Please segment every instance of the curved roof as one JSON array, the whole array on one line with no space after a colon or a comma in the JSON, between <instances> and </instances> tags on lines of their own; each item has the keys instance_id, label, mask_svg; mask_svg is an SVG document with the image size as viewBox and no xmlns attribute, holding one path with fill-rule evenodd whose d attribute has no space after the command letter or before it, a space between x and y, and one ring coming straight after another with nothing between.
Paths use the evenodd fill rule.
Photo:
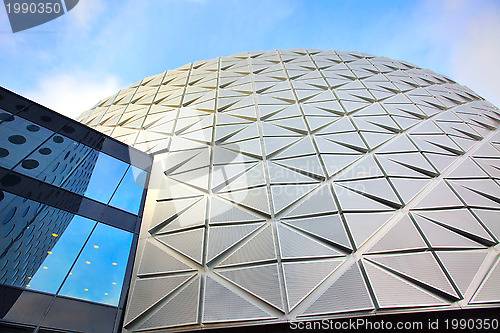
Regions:
<instances>
[{"instance_id":1,"label":"curved roof","mask_svg":"<svg viewBox=\"0 0 500 333\"><path fill-rule=\"evenodd\" d=\"M170 328L276 322L352 314L385 313L400 309L411 311L439 307L497 306L500 302L498 252L500 205L500 111L469 89L448 78L405 62L354 52L297 49L249 52L193 63L145 79L101 102L80 117L82 122L155 156L143 226L125 324L127 330Z\"/></svg>"}]
</instances>

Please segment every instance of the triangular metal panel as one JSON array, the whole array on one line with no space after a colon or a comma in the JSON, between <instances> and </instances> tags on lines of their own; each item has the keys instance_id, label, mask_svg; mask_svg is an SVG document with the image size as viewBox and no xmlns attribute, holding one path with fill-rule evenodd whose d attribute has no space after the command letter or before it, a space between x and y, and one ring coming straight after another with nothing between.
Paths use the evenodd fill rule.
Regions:
<instances>
[{"instance_id":1,"label":"triangular metal panel","mask_svg":"<svg viewBox=\"0 0 500 333\"><path fill-rule=\"evenodd\" d=\"M199 287L199 278L197 277L184 287L181 291L168 301L150 317L137 328L141 330L148 329L170 327L176 326L198 324L198 313Z\"/></svg>"},{"instance_id":2,"label":"triangular metal panel","mask_svg":"<svg viewBox=\"0 0 500 333\"><path fill-rule=\"evenodd\" d=\"M280 184L304 184L317 183L319 180L304 175L273 163L269 161L267 164L268 165L269 175L271 185Z\"/></svg>"},{"instance_id":3,"label":"triangular metal panel","mask_svg":"<svg viewBox=\"0 0 500 333\"><path fill-rule=\"evenodd\" d=\"M353 180L337 182L336 184L342 186L360 194L364 195L371 199L386 205L389 207L397 209L397 208L401 207L401 203L386 178L372 178L374 179Z\"/></svg>"},{"instance_id":4,"label":"triangular metal panel","mask_svg":"<svg viewBox=\"0 0 500 333\"><path fill-rule=\"evenodd\" d=\"M293 158L279 159L273 159L273 162L277 164L307 175L315 178L324 180L325 178L321 164L321 163L317 155L310 155L306 156L302 156Z\"/></svg>"},{"instance_id":5,"label":"triangular metal panel","mask_svg":"<svg viewBox=\"0 0 500 333\"><path fill-rule=\"evenodd\" d=\"M500 185L490 179L478 179L476 180L450 180L449 183L458 194L463 201L469 206L492 208L496 209L500 208Z\"/></svg>"},{"instance_id":6,"label":"triangular metal panel","mask_svg":"<svg viewBox=\"0 0 500 333\"><path fill-rule=\"evenodd\" d=\"M342 133L326 134L320 137L315 136L320 152L325 153L342 153L342 151L331 151L323 145L328 145L332 146L332 142L336 143L344 147L352 149L344 152L350 152L352 153L359 152L365 153L368 150L365 144L357 132L346 132ZM321 138L322 139L326 139L329 141L321 141L324 143L322 144L317 140Z\"/></svg>"},{"instance_id":7,"label":"triangular metal panel","mask_svg":"<svg viewBox=\"0 0 500 333\"><path fill-rule=\"evenodd\" d=\"M225 113L235 116L236 116L253 121L257 119L256 109L254 105L250 106L236 109L232 110L238 105L234 104L236 105L231 106L231 108L226 110Z\"/></svg>"},{"instance_id":8,"label":"triangular metal panel","mask_svg":"<svg viewBox=\"0 0 500 333\"><path fill-rule=\"evenodd\" d=\"M170 174L169 176L170 178L191 186L197 189L204 191L208 191L209 177L209 166L207 166L202 168L184 172L180 173Z\"/></svg>"},{"instance_id":9,"label":"triangular metal panel","mask_svg":"<svg viewBox=\"0 0 500 333\"><path fill-rule=\"evenodd\" d=\"M267 225L245 242L225 259L216 267L259 262L262 261L276 260L276 253L273 234L271 225Z\"/></svg>"},{"instance_id":10,"label":"triangular metal panel","mask_svg":"<svg viewBox=\"0 0 500 333\"><path fill-rule=\"evenodd\" d=\"M367 157L358 162L354 165L346 170L346 171L335 177L336 180L361 179L366 178L371 178L375 177L384 176L384 174L372 156L367 156Z\"/></svg>"},{"instance_id":11,"label":"triangular metal panel","mask_svg":"<svg viewBox=\"0 0 500 333\"><path fill-rule=\"evenodd\" d=\"M338 211L336 204L328 186L324 186L316 191L301 203L283 217L288 218L298 217L300 216L307 217L312 215L321 214L325 214L334 213Z\"/></svg>"},{"instance_id":12,"label":"triangular metal panel","mask_svg":"<svg viewBox=\"0 0 500 333\"><path fill-rule=\"evenodd\" d=\"M357 160L362 157L362 155L332 154L321 154L321 159L322 159L326 169L329 177L330 177L342 170L353 163Z\"/></svg>"},{"instance_id":13,"label":"triangular metal panel","mask_svg":"<svg viewBox=\"0 0 500 333\"><path fill-rule=\"evenodd\" d=\"M473 154L474 157L493 158L498 158L499 154L499 152L493 145L488 142L485 141Z\"/></svg>"},{"instance_id":14,"label":"triangular metal panel","mask_svg":"<svg viewBox=\"0 0 500 333\"><path fill-rule=\"evenodd\" d=\"M380 213L344 213L345 218L350 232L355 243L358 248L363 244L395 214L391 212L386 212Z\"/></svg>"},{"instance_id":15,"label":"triangular metal panel","mask_svg":"<svg viewBox=\"0 0 500 333\"><path fill-rule=\"evenodd\" d=\"M337 141L333 141L328 139L324 136L315 136L315 141L318 148L319 153L324 154L361 154L367 152L366 148L358 146L343 142ZM340 137L347 140L343 141L349 141L349 136L359 137L355 132L345 133L335 134L335 136Z\"/></svg>"},{"instance_id":16,"label":"triangular metal panel","mask_svg":"<svg viewBox=\"0 0 500 333\"><path fill-rule=\"evenodd\" d=\"M260 123L262 130L264 138L265 137L293 137L300 138L299 134L296 132L282 128L282 127L274 125L270 123L264 121Z\"/></svg>"},{"instance_id":17,"label":"triangular metal panel","mask_svg":"<svg viewBox=\"0 0 500 333\"><path fill-rule=\"evenodd\" d=\"M388 175L396 176L417 177L434 177L438 176L438 173L424 157L421 153L414 152L416 153L407 153L384 155L380 157L380 161Z\"/></svg>"},{"instance_id":18,"label":"triangular metal panel","mask_svg":"<svg viewBox=\"0 0 500 333\"><path fill-rule=\"evenodd\" d=\"M483 262L487 255L487 251L483 250L467 250L465 251L437 251L436 253L445 268L459 289L462 295L465 295L472 281L477 274Z\"/></svg>"},{"instance_id":19,"label":"triangular metal panel","mask_svg":"<svg viewBox=\"0 0 500 333\"><path fill-rule=\"evenodd\" d=\"M232 191L249 188L253 187L266 185L266 178L264 168L264 162L262 162L250 168L251 169L235 179L231 180L231 182L226 186L219 190L220 193L225 192Z\"/></svg>"},{"instance_id":20,"label":"triangular metal panel","mask_svg":"<svg viewBox=\"0 0 500 333\"><path fill-rule=\"evenodd\" d=\"M419 250L426 249L427 245L413 223L407 215L405 215L380 238L375 245L370 248L366 253L373 253L394 252L410 250Z\"/></svg>"},{"instance_id":21,"label":"triangular metal panel","mask_svg":"<svg viewBox=\"0 0 500 333\"><path fill-rule=\"evenodd\" d=\"M290 311L292 310L315 289L335 270L340 266L344 259L331 259L327 260L283 263L284 276L287 293L287 300Z\"/></svg>"},{"instance_id":22,"label":"triangular metal panel","mask_svg":"<svg viewBox=\"0 0 500 333\"><path fill-rule=\"evenodd\" d=\"M237 164L214 165L212 168L212 181L211 186L213 192L217 192L221 188L229 185L234 178L238 177L247 171L251 167L255 165L255 163L239 163Z\"/></svg>"},{"instance_id":23,"label":"triangular metal panel","mask_svg":"<svg viewBox=\"0 0 500 333\"><path fill-rule=\"evenodd\" d=\"M420 209L438 208L451 207L463 207L463 204L447 185L446 183L441 180L432 188L430 192L417 203L413 208Z\"/></svg>"},{"instance_id":24,"label":"triangular metal panel","mask_svg":"<svg viewBox=\"0 0 500 333\"><path fill-rule=\"evenodd\" d=\"M194 275L192 272L191 274L170 276L145 279L138 279L133 288L133 292L127 310L127 315L125 320L126 326L159 301L164 298Z\"/></svg>"},{"instance_id":25,"label":"triangular metal panel","mask_svg":"<svg viewBox=\"0 0 500 333\"><path fill-rule=\"evenodd\" d=\"M311 132L314 132L321 128L326 126L336 120L332 117L318 116L306 116L306 118L305 118Z\"/></svg>"},{"instance_id":26,"label":"triangular metal panel","mask_svg":"<svg viewBox=\"0 0 500 333\"><path fill-rule=\"evenodd\" d=\"M207 128L194 131L185 132L181 134L181 137L189 139L196 141L200 141L209 144L212 140L213 133L213 129L210 127L211 128ZM190 130L194 128L190 128L189 130ZM197 126L192 126L195 127L199 127Z\"/></svg>"},{"instance_id":27,"label":"triangular metal panel","mask_svg":"<svg viewBox=\"0 0 500 333\"><path fill-rule=\"evenodd\" d=\"M340 118L339 117L338 113L333 113L330 111L328 111L310 104L302 104L301 106L305 116L315 116L330 117L330 121L338 120ZM311 100L306 101L310 103ZM319 96L324 93L321 93ZM339 106L339 110L341 109ZM336 111L339 112L341 111Z\"/></svg>"},{"instance_id":28,"label":"triangular metal panel","mask_svg":"<svg viewBox=\"0 0 500 333\"><path fill-rule=\"evenodd\" d=\"M231 143L227 143L221 146L224 148L232 150L239 153L240 152L245 153L255 158L262 158L261 142L259 138L255 138L253 139L252 139L241 141Z\"/></svg>"},{"instance_id":29,"label":"triangular metal panel","mask_svg":"<svg viewBox=\"0 0 500 333\"><path fill-rule=\"evenodd\" d=\"M387 133L391 134L392 133L398 133L402 130L398 126L392 119L389 115L385 115L367 116L357 117L357 112L352 118L355 123L357 128L362 131L369 131Z\"/></svg>"},{"instance_id":30,"label":"triangular metal panel","mask_svg":"<svg viewBox=\"0 0 500 333\"><path fill-rule=\"evenodd\" d=\"M465 209L459 209L457 210L446 210L424 211L417 213L420 215L434 221L443 226L447 226L451 229L470 235L472 237L477 237L483 240L494 244L494 241L484 228L476 220L469 210Z\"/></svg>"},{"instance_id":31,"label":"triangular metal panel","mask_svg":"<svg viewBox=\"0 0 500 333\"><path fill-rule=\"evenodd\" d=\"M356 129L352 123L349 117L342 117L342 118L324 128L317 132L319 134L331 134L336 133L349 132L356 131Z\"/></svg>"},{"instance_id":32,"label":"triangular metal panel","mask_svg":"<svg viewBox=\"0 0 500 333\"><path fill-rule=\"evenodd\" d=\"M377 211L385 211L390 210L395 208L389 206L385 203L381 203L380 201L374 200L376 198L370 198L364 195L360 194L345 187L340 186L334 183L333 187L341 208L344 212L349 211L349 212L370 211L372 212Z\"/></svg>"},{"instance_id":33,"label":"triangular metal panel","mask_svg":"<svg viewBox=\"0 0 500 333\"><path fill-rule=\"evenodd\" d=\"M150 231L154 228L161 224L171 220L176 217L176 216L201 199L200 197L190 198L172 200L156 202L152 219L151 217Z\"/></svg>"},{"instance_id":34,"label":"triangular metal panel","mask_svg":"<svg viewBox=\"0 0 500 333\"><path fill-rule=\"evenodd\" d=\"M413 152L417 152L418 150L415 146L408 138L408 136L404 135L400 135L395 138L383 146L376 150L378 154L387 153L396 153Z\"/></svg>"},{"instance_id":35,"label":"triangular metal panel","mask_svg":"<svg viewBox=\"0 0 500 333\"><path fill-rule=\"evenodd\" d=\"M298 184L300 185L292 184L287 185L271 185L271 192L274 210L275 214L278 214L286 208L304 196L318 186L318 184Z\"/></svg>"},{"instance_id":36,"label":"triangular metal panel","mask_svg":"<svg viewBox=\"0 0 500 333\"><path fill-rule=\"evenodd\" d=\"M200 228L196 229L170 234L163 235L155 237L157 239L161 242L179 252L189 258L200 264L202 263L202 254L204 239L205 232L205 228Z\"/></svg>"},{"instance_id":37,"label":"triangular metal panel","mask_svg":"<svg viewBox=\"0 0 500 333\"><path fill-rule=\"evenodd\" d=\"M486 226L490 232L494 235L497 240L500 240L500 211L496 210L474 209L471 211L477 216L484 226Z\"/></svg>"},{"instance_id":38,"label":"triangular metal panel","mask_svg":"<svg viewBox=\"0 0 500 333\"><path fill-rule=\"evenodd\" d=\"M170 146L170 150L171 152L178 151L183 151L192 149L205 148L206 148L206 144L199 143L191 140L182 138L177 136L173 136L175 137L172 137L172 141Z\"/></svg>"},{"instance_id":39,"label":"triangular metal panel","mask_svg":"<svg viewBox=\"0 0 500 333\"><path fill-rule=\"evenodd\" d=\"M208 234L207 263L209 262L226 250L250 234L263 225L262 223L254 223L252 224L245 224L230 226L210 226Z\"/></svg>"},{"instance_id":40,"label":"triangular metal panel","mask_svg":"<svg viewBox=\"0 0 500 333\"><path fill-rule=\"evenodd\" d=\"M361 135L367 143L368 145L372 150L379 147L381 145L385 143L395 137L395 134L376 132L361 131Z\"/></svg>"},{"instance_id":41,"label":"triangular metal panel","mask_svg":"<svg viewBox=\"0 0 500 333\"><path fill-rule=\"evenodd\" d=\"M440 173L443 173L452 163L456 161L457 157L454 155L448 154L444 154L432 153L424 152L423 154Z\"/></svg>"},{"instance_id":42,"label":"triangular metal panel","mask_svg":"<svg viewBox=\"0 0 500 333\"><path fill-rule=\"evenodd\" d=\"M421 252L417 253L395 254L370 256L370 260L377 263L419 282L445 293L457 299L460 298L441 268L433 254L429 252Z\"/></svg>"},{"instance_id":43,"label":"triangular metal panel","mask_svg":"<svg viewBox=\"0 0 500 333\"><path fill-rule=\"evenodd\" d=\"M210 201L211 203L210 216L209 223L212 224L239 223L258 222L264 219L260 216L255 215L240 208L233 204L217 198L218 197L212 197Z\"/></svg>"},{"instance_id":44,"label":"triangular metal panel","mask_svg":"<svg viewBox=\"0 0 500 333\"><path fill-rule=\"evenodd\" d=\"M396 191L401 198L404 203L407 204L419 193L428 185L430 184L430 180L428 179L408 178L390 177L390 181L396 189Z\"/></svg>"},{"instance_id":45,"label":"triangular metal panel","mask_svg":"<svg viewBox=\"0 0 500 333\"><path fill-rule=\"evenodd\" d=\"M271 120L276 120L288 118L303 116L300 110L296 104L293 105L289 106L279 112L268 118L266 120L270 121ZM276 106L276 109L278 109L278 106Z\"/></svg>"},{"instance_id":46,"label":"triangular metal panel","mask_svg":"<svg viewBox=\"0 0 500 333\"><path fill-rule=\"evenodd\" d=\"M477 158L476 158L473 158L474 161L478 163L481 167L483 169L487 172L489 176L499 179L500 179L500 159Z\"/></svg>"},{"instance_id":47,"label":"triangular metal panel","mask_svg":"<svg viewBox=\"0 0 500 333\"><path fill-rule=\"evenodd\" d=\"M195 150L191 150L175 152L171 152L166 155L167 157L160 160L163 173L166 175L177 172L186 171L201 168L206 166L209 160L209 154L208 149L197 149ZM191 163L186 166L185 165L196 158L195 162ZM199 154L202 158L197 158Z\"/></svg>"},{"instance_id":48,"label":"triangular metal panel","mask_svg":"<svg viewBox=\"0 0 500 333\"><path fill-rule=\"evenodd\" d=\"M382 309L387 308L400 308L413 307L438 306L449 305L447 303L436 296L415 286L404 280L364 260L363 263L378 304Z\"/></svg>"},{"instance_id":49,"label":"triangular metal panel","mask_svg":"<svg viewBox=\"0 0 500 333\"><path fill-rule=\"evenodd\" d=\"M236 134L230 137L229 139L225 140L225 143L238 142L236 141L246 140L259 137L259 132L257 123L255 123L251 125L240 131Z\"/></svg>"},{"instance_id":50,"label":"triangular metal panel","mask_svg":"<svg viewBox=\"0 0 500 333\"><path fill-rule=\"evenodd\" d=\"M299 116L299 117L288 118L276 120L271 120L272 124L277 125L289 130L294 131L300 134L306 134L308 131L303 117Z\"/></svg>"},{"instance_id":51,"label":"triangular metal panel","mask_svg":"<svg viewBox=\"0 0 500 333\"><path fill-rule=\"evenodd\" d=\"M274 156L275 159L291 158L310 154L315 151L310 137L306 136L306 137L294 144L289 147L283 151Z\"/></svg>"},{"instance_id":52,"label":"triangular metal panel","mask_svg":"<svg viewBox=\"0 0 500 333\"><path fill-rule=\"evenodd\" d=\"M303 314L304 315L327 314L332 313L373 310L374 306L358 265L355 263L332 284Z\"/></svg>"},{"instance_id":53,"label":"triangular metal panel","mask_svg":"<svg viewBox=\"0 0 500 333\"><path fill-rule=\"evenodd\" d=\"M448 249L477 248L484 248L484 246L470 239L426 219L422 217L417 214L412 214L416 221L419 227L432 248L437 249Z\"/></svg>"},{"instance_id":54,"label":"triangular metal panel","mask_svg":"<svg viewBox=\"0 0 500 333\"><path fill-rule=\"evenodd\" d=\"M273 154L287 146L288 146L294 143L300 139L299 137L264 137L263 140L266 153L267 158L268 157Z\"/></svg>"},{"instance_id":55,"label":"triangular metal panel","mask_svg":"<svg viewBox=\"0 0 500 333\"><path fill-rule=\"evenodd\" d=\"M228 145L225 147L232 147L232 151L218 146L217 145L213 146L213 153L212 151L213 159L213 164L214 166L230 164L236 164L257 162L258 160L244 155L238 152L237 153L238 147L235 143L235 145Z\"/></svg>"},{"instance_id":56,"label":"triangular metal panel","mask_svg":"<svg viewBox=\"0 0 500 333\"><path fill-rule=\"evenodd\" d=\"M156 245L149 240L146 240L144 249L139 266L138 275L142 275L162 273L167 273L187 271L192 270L192 268L174 257L167 252Z\"/></svg>"},{"instance_id":57,"label":"triangular metal panel","mask_svg":"<svg viewBox=\"0 0 500 333\"><path fill-rule=\"evenodd\" d=\"M163 202L164 199L178 200L183 198L194 197L201 197L202 195L201 193L195 190L190 187L179 182L171 179L167 177L162 176L158 186L157 198L157 202ZM162 215L167 215L165 214L159 214Z\"/></svg>"},{"instance_id":58,"label":"triangular metal panel","mask_svg":"<svg viewBox=\"0 0 500 333\"><path fill-rule=\"evenodd\" d=\"M459 155L464 153L448 136L442 134L440 135L411 135L412 139L416 145L420 148L421 151L430 152L440 154L448 154Z\"/></svg>"},{"instance_id":59,"label":"triangular metal panel","mask_svg":"<svg viewBox=\"0 0 500 333\"><path fill-rule=\"evenodd\" d=\"M340 245L351 250L351 245L346 231L342 221L340 215L336 214L334 215L323 215L315 217L307 217L296 219L285 220L284 223L295 227L301 230L312 234L323 239Z\"/></svg>"},{"instance_id":60,"label":"triangular metal panel","mask_svg":"<svg viewBox=\"0 0 500 333\"><path fill-rule=\"evenodd\" d=\"M270 319L272 316L240 296L236 294L212 278L208 276L206 278L204 301L203 323L223 322L232 321L252 320L263 319Z\"/></svg>"},{"instance_id":61,"label":"triangular metal panel","mask_svg":"<svg viewBox=\"0 0 500 333\"><path fill-rule=\"evenodd\" d=\"M242 205L251 209L254 209L267 215L270 215L269 200L268 192L267 187L255 187L257 188L246 189L224 193L220 193L218 195L231 201Z\"/></svg>"},{"instance_id":62,"label":"triangular metal panel","mask_svg":"<svg viewBox=\"0 0 500 333\"><path fill-rule=\"evenodd\" d=\"M473 304L491 303L500 301L500 288L497 287L500 285L500 259L497 258L496 262L493 266L488 275L484 280L481 285L476 292L470 303Z\"/></svg>"},{"instance_id":63,"label":"triangular metal panel","mask_svg":"<svg viewBox=\"0 0 500 333\"><path fill-rule=\"evenodd\" d=\"M282 311L283 309L279 275L278 274L278 264L267 264L241 268L222 270L215 272L247 291Z\"/></svg>"},{"instance_id":64,"label":"triangular metal panel","mask_svg":"<svg viewBox=\"0 0 500 333\"><path fill-rule=\"evenodd\" d=\"M187 228L191 228L197 226L205 225L205 219L206 205L207 199L204 197L191 206L184 212L183 212L161 229L156 231L156 235L157 234L182 230Z\"/></svg>"},{"instance_id":65,"label":"triangular metal panel","mask_svg":"<svg viewBox=\"0 0 500 333\"><path fill-rule=\"evenodd\" d=\"M279 224L278 227L278 234L280 242L280 250L282 259L305 258L315 258L339 256L343 254L331 247L322 244L315 240L296 231L289 227Z\"/></svg>"}]
</instances>

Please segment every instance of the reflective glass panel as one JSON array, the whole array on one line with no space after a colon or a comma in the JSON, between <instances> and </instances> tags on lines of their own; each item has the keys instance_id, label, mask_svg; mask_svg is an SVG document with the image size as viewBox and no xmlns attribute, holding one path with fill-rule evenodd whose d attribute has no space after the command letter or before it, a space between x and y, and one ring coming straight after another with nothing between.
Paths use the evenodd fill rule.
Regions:
<instances>
[{"instance_id":1,"label":"reflective glass panel","mask_svg":"<svg viewBox=\"0 0 500 333\"><path fill-rule=\"evenodd\" d=\"M10 203L14 200L16 196L13 194L6 192L0 190L0 214L3 214L4 209L8 208L10 207ZM4 218L0 217L0 225L3 225L7 223L7 222L4 223L3 219ZM2 215L0 215L0 216L4 216Z\"/></svg>"},{"instance_id":2,"label":"reflective glass panel","mask_svg":"<svg viewBox=\"0 0 500 333\"><path fill-rule=\"evenodd\" d=\"M108 203L111 197L123 176L129 165L110 156L100 152L91 172L90 179L84 193L85 196L104 203ZM62 187L69 190L73 184L67 180Z\"/></svg>"},{"instance_id":3,"label":"reflective glass panel","mask_svg":"<svg viewBox=\"0 0 500 333\"><path fill-rule=\"evenodd\" d=\"M47 251L47 256L26 287L41 291L52 293L57 293L58 290L88 238L96 222L89 219L78 216L74 216L62 235L57 235L59 239L56 244L51 250Z\"/></svg>"},{"instance_id":4,"label":"reflective glass panel","mask_svg":"<svg viewBox=\"0 0 500 333\"><path fill-rule=\"evenodd\" d=\"M140 206L142 195L144 190L147 173L144 171L132 166L128 169L117 190L114 194L110 202L110 205L132 213L137 214Z\"/></svg>"},{"instance_id":5,"label":"reflective glass panel","mask_svg":"<svg viewBox=\"0 0 500 333\"><path fill-rule=\"evenodd\" d=\"M52 239L43 239L47 236L38 230L39 220L45 216L40 213L48 213L46 207L39 203L6 192L2 192L3 198L0 202L0 207L3 207L0 212L0 283L24 287L28 281L27 277L32 275L46 256L37 254L37 250L51 245ZM26 257L27 252L32 254ZM4 201L8 205L3 205Z\"/></svg>"},{"instance_id":6,"label":"reflective glass panel","mask_svg":"<svg viewBox=\"0 0 500 333\"><path fill-rule=\"evenodd\" d=\"M90 179L97 159L99 155L98 151L91 149L88 154L84 156L81 162L74 169L72 173L68 176L64 182L65 185L64 188L72 192L76 193L80 195L84 195L87 190Z\"/></svg>"},{"instance_id":7,"label":"reflective glass panel","mask_svg":"<svg viewBox=\"0 0 500 333\"><path fill-rule=\"evenodd\" d=\"M55 274L61 270L68 272L77 255L79 250L73 256L70 263L63 266L61 262L56 260L57 265L48 265L52 259L60 259L61 255L71 255L71 246L67 246L68 242L80 241L80 250L89 234L79 221L84 219L69 212L39 203L7 192L3 192L3 198L0 202L0 208L3 201L8 201L8 205L0 210L0 230L4 237L0 238L0 283L29 288L35 288L45 291L55 292L58 288L45 287L45 283L55 283L54 278L60 275L64 276L64 272ZM41 275L42 277L36 279L36 287L30 285L35 275ZM64 250L54 251L58 254L57 258L50 258L55 248ZM95 222L89 220L91 230ZM62 279L58 279L58 284L62 284ZM77 233L81 229L81 234Z\"/></svg>"},{"instance_id":8,"label":"reflective glass panel","mask_svg":"<svg viewBox=\"0 0 500 333\"><path fill-rule=\"evenodd\" d=\"M133 234L104 224L99 223L90 237L71 272L64 284L60 292L61 295L84 299L95 302L103 303L116 306L119 300L131 246Z\"/></svg>"},{"instance_id":9,"label":"reflective glass panel","mask_svg":"<svg viewBox=\"0 0 500 333\"><path fill-rule=\"evenodd\" d=\"M49 167L57 162L61 163L63 160L63 156L60 156L62 152L67 151L74 148L77 143L65 137L58 134L56 134L51 137L39 147L38 147L25 158L13 169L16 171L27 175L31 177L41 179L37 177L43 172L43 180L51 184L52 174L56 171Z\"/></svg>"},{"instance_id":10,"label":"reflective glass panel","mask_svg":"<svg viewBox=\"0 0 500 333\"><path fill-rule=\"evenodd\" d=\"M53 133L53 132L21 118L6 112L0 111L0 166L9 169L13 167L23 159L27 155L34 150Z\"/></svg>"}]
</instances>

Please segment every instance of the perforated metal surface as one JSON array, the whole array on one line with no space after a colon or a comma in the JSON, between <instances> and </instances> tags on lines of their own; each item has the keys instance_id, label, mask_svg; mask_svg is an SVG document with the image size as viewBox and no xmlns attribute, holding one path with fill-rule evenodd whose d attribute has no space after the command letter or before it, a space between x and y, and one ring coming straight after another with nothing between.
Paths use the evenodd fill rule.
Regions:
<instances>
[{"instance_id":1,"label":"perforated metal surface","mask_svg":"<svg viewBox=\"0 0 500 333\"><path fill-rule=\"evenodd\" d=\"M500 191L500 111L472 91L446 77L408 63L362 53L299 49L243 53L190 64L142 80L106 99L80 117L80 121L155 156L140 242L133 283L147 285L149 279L185 275L184 265L196 272L197 280L155 304L135 303L141 288L133 288L126 332L157 328L178 329L253 321L276 322L355 312L421 311L421 308L484 306L498 305L498 265L493 267L499 251ZM191 305L186 315L172 307Z\"/></svg>"}]
</instances>

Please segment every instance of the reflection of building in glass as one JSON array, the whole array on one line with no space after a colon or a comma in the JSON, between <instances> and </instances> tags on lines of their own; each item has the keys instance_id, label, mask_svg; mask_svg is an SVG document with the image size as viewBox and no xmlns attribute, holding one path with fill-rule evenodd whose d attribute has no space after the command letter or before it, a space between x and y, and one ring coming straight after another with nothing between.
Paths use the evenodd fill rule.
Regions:
<instances>
[{"instance_id":1,"label":"reflection of building in glass","mask_svg":"<svg viewBox=\"0 0 500 333\"><path fill-rule=\"evenodd\" d=\"M81 122L155 156L152 175L125 323L126 332L158 329L214 327L392 313L396 311L422 312L423 310L499 306L500 299L498 254L500 207L499 110L467 88L446 77L408 63L359 53L297 49L293 50L243 53L194 63L147 78L105 100L79 118Z\"/></svg>"},{"instance_id":2,"label":"reflection of building in glass","mask_svg":"<svg viewBox=\"0 0 500 333\"><path fill-rule=\"evenodd\" d=\"M500 201L500 111L469 89L448 78L405 62L360 53L300 49L244 53L190 64L144 79L104 100L80 116L80 125L5 90L0 90L0 228L0 295L0 328L25 325L27 331L128 332L187 330L233 326L290 330L290 322L366 316L399 322L402 311L426 323L431 315L444 319L473 317L476 307L484 317L498 316L500 301L499 277Z\"/></svg>"},{"instance_id":3,"label":"reflection of building in glass","mask_svg":"<svg viewBox=\"0 0 500 333\"><path fill-rule=\"evenodd\" d=\"M1 201L10 199L10 195L15 198L7 204L9 209L3 210L0 218L7 223L2 225L3 234L5 235L2 241L2 253L0 256L0 267L2 267L2 276L0 283L22 287L29 285L31 277L37 272L47 256L58 240L58 238L51 235L53 234L59 235L63 233L73 216L73 214L66 212L17 196L4 192L5 198ZM35 214L28 214L30 210Z\"/></svg>"},{"instance_id":4,"label":"reflection of building in glass","mask_svg":"<svg viewBox=\"0 0 500 333\"><path fill-rule=\"evenodd\" d=\"M27 326L27 331L51 329L109 332L115 330L115 321L120 320L128 285L135 245L147 175L149 157L114 140L9 92L0 90L0 202L0 292L2 296L0 307L0 330L9 329L9 323L22 323Z\"/></svg>"},{"instance_id":5,"label":"reflection of building in glass","mask_svg":"<svg viewBox=\"0 0 500 333\"><path fill-rule=\"evenodd\" d=\"M0 283L22 287L30 285L30 280L38 270L49 253L59 239L56 235L62 235L75 214L61 210L18 196L5 192L1 204L9 209L0 209L0 218L3 222L0 228L0 233L4 235L1 241L0 265L3 269L3 274ZM15 151L19 155L18 159L11 158L8 160L0 159L0 165L7 167L16 165L13 169L47 183L57 185L63 184L70 191L83 195L86 191L99 152L82 144L59 135L53 135L20 162L23 149L5 144L9 149L2 148L7 152ZM22 132L24 128L33 133L40 132L42 128L22 118L11 115L2 117L8 121L2 124L2 134L5 134L6 142L12 143L12 137L24 137ZM46 135L42 137L30 136L33 146L50 134L46 130Z\"/></svg>"}]
</instances>

